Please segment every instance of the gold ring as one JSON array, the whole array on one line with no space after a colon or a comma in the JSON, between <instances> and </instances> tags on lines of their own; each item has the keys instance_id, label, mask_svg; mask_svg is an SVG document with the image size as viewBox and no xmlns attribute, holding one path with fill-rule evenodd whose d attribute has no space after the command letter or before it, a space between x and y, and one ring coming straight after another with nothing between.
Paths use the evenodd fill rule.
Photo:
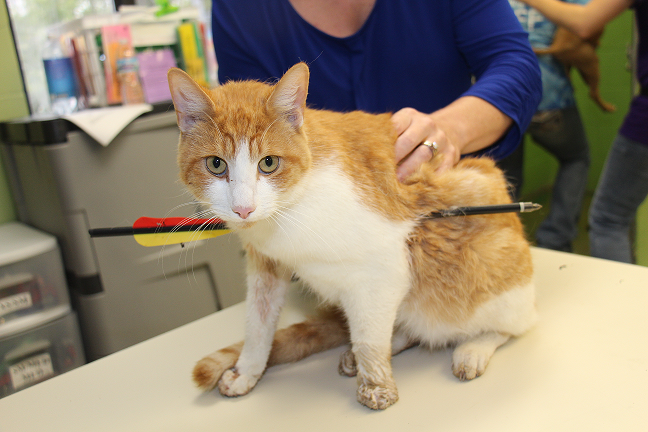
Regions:
<instances>
[{"instance_id":1,"label":"gold ring","mask_svg":"<svg viewBox=\"0 0 648 432\"><path fill-rule=\"evenodd\" d=\"M435 142L425 140L422 144L430 148L433 154L432 158L433 157L435 157L438 152L438 144Z\"/></svg>"}]
</instances>

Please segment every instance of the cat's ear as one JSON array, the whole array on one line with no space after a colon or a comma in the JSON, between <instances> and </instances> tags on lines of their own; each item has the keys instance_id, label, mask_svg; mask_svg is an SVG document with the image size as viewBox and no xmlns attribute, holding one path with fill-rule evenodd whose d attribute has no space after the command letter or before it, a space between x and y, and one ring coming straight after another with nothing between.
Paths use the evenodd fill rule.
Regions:
<instances>
[{"instance_id":1,"label":"cat's ear","mask_svg":"<svg viewBox=\"0 0 648 432\"><path fill-rule=\"evenodd\" d=\"M194 126L197 121L214 115L215 111L214 104L205 91L186 73L180 69L176 68L171 68L167 74L170 91L177 116L178 126L182 132L187 132Z\"/></svg>"},{"instance_id":2,"label":"cat's ear","mask_svg":"<svg viewBox=\"0 0 648 432\"><path fill-rule=\"evenodd\" d=\"M299 129L302 125L309 82L309 67L304 63L298 63L288 70L276 85L268 101L269 107L279 114L283 116L295 129Z\"/></svg>"}]
</instances>

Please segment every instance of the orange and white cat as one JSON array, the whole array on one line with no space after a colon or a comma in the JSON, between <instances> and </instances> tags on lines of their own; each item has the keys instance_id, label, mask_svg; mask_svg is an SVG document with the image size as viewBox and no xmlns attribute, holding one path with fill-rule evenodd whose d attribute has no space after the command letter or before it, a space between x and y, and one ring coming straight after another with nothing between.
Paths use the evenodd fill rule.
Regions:
<instances>
[{"instance_id":1,"label":"orange and white cat","mask_svg":"<svg viewBox=\"0 0 648 432\"><path fill-rule=\"evenodd\" d=\"M454 206L510 203L505 179L490 159L463 159L455 168L438 175L428 163L403 183L397 181L394 154L395 133L388 114L374 115L361 112L339 113L306 108L310 69L301 62L290 69L275 86L250 81L232 82L210 91L200 87L178 68L167 74L181 132L178 159L181 179L199 202L207 203L213 216L222 219L242 240L247 250L247 318L244 342L220 350L199 361L194 370L194 380L205 390L217 386L222 394L233 397L250 392L269 365L291 361L350 341L352 348L341 357L340 372L358 379L357 399L372 409L384 409L399 400L391 368L391 356L416 343L433 347L454 344L452 372L461 379L471 379L481 375L495 350L512 336L520 335L532 326L536 318L531 256L519 219L514 213L426 220L425 214ZM276 332L277 320L293 273L337 311Z\"/></svg>"}]
</instances>

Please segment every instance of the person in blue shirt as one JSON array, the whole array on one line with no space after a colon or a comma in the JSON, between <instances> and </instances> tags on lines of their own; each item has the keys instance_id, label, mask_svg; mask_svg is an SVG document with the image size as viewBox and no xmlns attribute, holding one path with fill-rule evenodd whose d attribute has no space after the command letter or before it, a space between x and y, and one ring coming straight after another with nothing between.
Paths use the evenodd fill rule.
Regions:
<instances>
[{"instance_id":1,"label":"person in blue shirt","mask_svg":"<svg viewBox=\"0 0 648 432\"><path fill-rule=\"evenodd\" d=\"M430 147L419 145L426 141L435 143L443 157L441 169L446 169L458 161L461 155L478 152L499 159L511 153L519 144L541 97L541 82L538 64L527 37L506 0L212 0L212 28L220 81L250 79L265 81L276 79L297 62L305 61L312 71L307 103L312 107L340 111L393 112L393 122L399 136L395 145L399 178L404 178L435 154Z\"/></svg>"},{"instance_id":2,"label":"person in blue shirt","mask_svg":"<svg viewBox=\"0 0 648 432\"><path fill-rule=\"evenodd\" d=\"M582 121L575 100L574 91L564 65L549 55L543 55L539 57L543 88L543 96L538 108L538 112L533 116L528 132L535 142L543 147L559 161L559 168L553 187L550 211L545 219L538 228L535 235L537 246L555 250L571 251L573 241L578 235L578 222L587 185L590 160L588 142ZM551 45L556 28L556 25L535 9L517 0L508 0L523 28L528 32L531 45L535 48L545 48ZM522 158L520 153L516 159L520 166L517 172L522 173ZM565 0L571 3L585 4L588 0ZM522 181L521 177L518 181L518 189Z\"/></svg>"}]
</instances>

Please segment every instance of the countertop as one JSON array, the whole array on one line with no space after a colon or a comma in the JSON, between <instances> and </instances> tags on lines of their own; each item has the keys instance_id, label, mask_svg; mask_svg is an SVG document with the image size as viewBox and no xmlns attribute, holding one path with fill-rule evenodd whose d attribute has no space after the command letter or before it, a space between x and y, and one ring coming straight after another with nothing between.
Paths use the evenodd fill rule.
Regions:
<instances>
[{"instance_id":1,"label":"countertop","mask_svg":"<svg viewBox=\"0 0 648 432\"><path fill-rule=\"evenodd\" d=\"M539 322L529 333L504 345L495 353L484 375L470 382L460 382L451 373L451 349L432 351L416 347L393 358L393 369L401 400L383 412L371 411L355 401L356 380L337 375L337 364L342 348L318 354L295 364L283 365L269 369L255 389L246 396L231 399L220 396L217 391L202 393L191 383L192 366L205 354L243 339L244 308L241 303L19 392L0 400L0 431L138 431L365 431L424 430L447 431L647 431L648 423L648 268L533 248ZM295 291L287 303L280 326L301 320L312 304L307 295Z\"/></svg>"}]
</instances>

